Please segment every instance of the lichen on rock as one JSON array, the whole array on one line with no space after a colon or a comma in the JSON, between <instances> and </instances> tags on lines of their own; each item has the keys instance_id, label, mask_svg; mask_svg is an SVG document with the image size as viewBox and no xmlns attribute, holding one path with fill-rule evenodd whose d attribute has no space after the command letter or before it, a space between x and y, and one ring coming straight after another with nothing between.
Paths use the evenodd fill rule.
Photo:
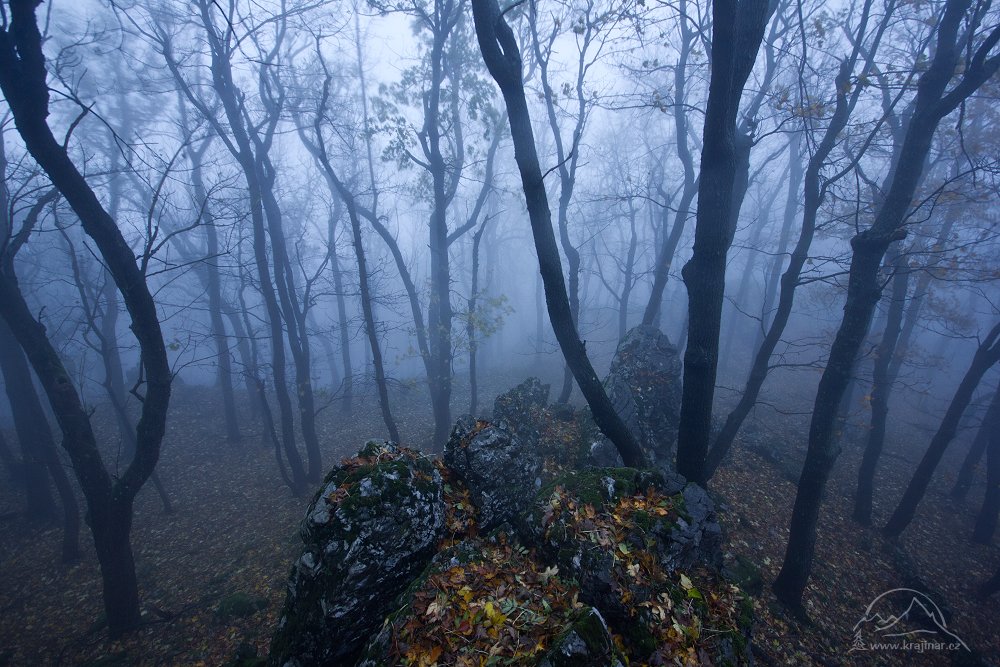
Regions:
<instances>
[{"instance_id":1,"label":"lichen on rock","mask_svg":"<svg viewBox=\"0 0 1000 667\"><path fill-rule=\"evenodd\" d=\"M402 449L389 442L371 441L355 456L330 472L310 505L299 530L305 548L291 570L285 605L271 649L271 665L310 666L351 664L390 610L394 599L421 572L433 556L444 533L445 508L442 497L442 480L430 460L411 450Z\"/></svg>"}]
</instances>

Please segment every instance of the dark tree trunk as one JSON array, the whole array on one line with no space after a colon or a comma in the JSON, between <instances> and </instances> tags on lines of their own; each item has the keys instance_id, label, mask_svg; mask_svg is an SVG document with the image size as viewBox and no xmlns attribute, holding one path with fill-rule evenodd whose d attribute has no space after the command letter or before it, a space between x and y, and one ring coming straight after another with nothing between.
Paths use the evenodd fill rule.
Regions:
<instances>
[{"instance_id":1,"label":"dark tree trunk","mask_svg":"<svg viewBox=\"0 0 1000 667\"><path fill-rule=\"evenodd\" d=\"M894 272L887 320L880 344L876 350L873 377L873 387L871 397L871 421L867 441L859 469L857 487L852 517L864 526L871 526L871 520L876 468L883 449L889 410L889 398L895 378L890 375L890 367L902 325L904 308L908 289L909 270L902 250L898 248L891 262Z\"/></svg>"},{"instance_id":2,"label":"dark tree trunk","mask_svg":"<svg viewBox=\"0 0 1000 667\"><path fill-rule=\"evenodd\" d=\"M617 414L593 368L574 324L562 271L558 248L551 224L551 214L539 164L523 85L521 56L513 32L501 14L496 0L473 0L472 5L478 41L488 70L500 88L507 108L517 163L524 191L550 319L564 356L592 411L596 423L615 445L626 465L643 468L647 463L641 449L629 430Z\"/></svg>"},{"instance_id":3,"label":"dark tree trunk","mask_svg":"<svg viewBox=\"0 0 1000 667\"><path fill-rule=\"evenodd\" d=\"M878 276L882 259L889 245L905 236L902 226L917 187L939 122L980 86L1000 65L1000 59L984 60L985 54L977 53L962 74L962 78L947 95L946 88L954 75L959 61L958 34L970 0L948 0L943 16L937 27L937 42L932 63L919 79L916 98L896 169L892 173L884 201L879 206L872 227L852 238L853 258L849 273L847 297L843 319L832 346L828 362L819 384L809 434L809 443L793 509L788 545L782 569L773 585L773 590L781 602L797 610L802 610L802 594L810 575L816 537L816 529L824 488L839 451L833 444L833 427L838 406L851 377L853 365L881 294Z\"/></svg>"},{"instance_id":4,"label":"dark tree trunk","mask_svg":"<svg viewBox=\"0 0 1000 667\"><path fill-rule=\"evenodd\" d=\"M986 453L987 460L986 471L986 490L982 506L975 525L972 538L973 542L987 545L991 542L996 529L1000 512L1000 389L998 389L984 419L980 430L988 433L988 445Z\"/></svg>"},{"instance_id":5,"label":"dark tree trunk","mask_svg":"<svg viewBox=\"0 0 1000 667\"><path fill-rule=\"evenodd\" d=\"M973 483L978 465L985 453L993 432L1000 427L1000 422L990 420L991 415L995 419L1000 419L1000 385L994 393L982 423L975 437L968 453L964 459L951 494L953 498L964 499Z\"/></svg>"},{"instance_id":6,"label":"dark tree trunk","mask_svg":"<svg viewBox=\"0 0 1000 667\"><path fill-rule=\"evenodd\" d=\"M974 392L984 374L1000 360L1000 322L991 331L978 348L971 364L955 393L940 425L918 466L897 507L887 523L883 532L890 537L895 537L901 534L912 520L932 478L934 472L956 432L961 417L972 398Z\"/></svg>"},{"instance_id":7,"label":"dark tree trunk","mask_svg":"<svg viewBox=\"0 0 1000 667\"><path fill-rule=\"evenodd\" d=\"M793 310L795 292L799 284L801 273L809 257L809 252L815 232L818 212L823 200L823 190L821 186L821 171L841 132L845 126L858 98L857 92L850 98L846 95L850 88L848 83L858 55L856 50L852 56L843 62L834 83L838 92L835 111L820 143L811 157L804 174L804 206L802 226L798 241L789 259L789 265L780 280L780 293L776 310L754 357L745 388L737 405L730 413L715 440L707 458L708 477L712 476L727 455L743 423L755 405L770 369L770 359L783 334ZM789 225L796 206L786 203L785 223ZM792 166L793 177L789 187L800 181L793 176L802 171ZM790 191L789 199L797 194Z\"/></svg>"},{"instance_id":8,"label":"dark tree trunk","mask_svg":"<svg viewBox=\"0 0 1000 667\"><path fill-rule=\"evenodd\" d=\"M39 0L10 0L10 22L0 34L0 86L14 117L16 126L28 150L78 216L86 233L93 239L123 298L131 319L131 329L138 342L146 383L142 411L137 427L137 452L125 471L113 481L102 462L86 412L42 325L35 321L21 295L10 265L6 267L0 280L0 311L21 345L44 388L64 435L63 441L88 504L89 522L101 563L105 608L112 637L136 627L140 621L139 598L129 540L133 499L153 471L158 460L170 394L171 373L155 304L130 246L46 123L49 102L42 39L34 17Z\"/></svg>"},{"instance_id":9,"label":"dark tree trunk","mask_svg":"<svg viewBox=\"0 0 1000 667\"><path fill-rule=\"evenodd\" d=\"M13 333L0 316L0 365L15 421L15 430L22 448L22 461L32 460L32 474L38 474L41 479L32 479L24 476L25 483L43 484L47 502L52 503L48 490L48 478L51 476L59 496L63 515L63 535L60 560L65 563L74 563L80 560L79 534L80 530L79 508L76 496L59 455L47 418L37 395L27 361ZM49 519L52 514L32 515L30 509L32 491L28 488L29 517ZM26 472L27 465L19 462L19 470ZM43 466L39 471L34 465Z\"/></svg>"},{"instance_id":10,"label":"dark tree trunk","mask_svg":"<svg viewBox=\"0 0 1000 667\"><path fill-rule=\"evenodd\" d=\"M1 430L0 432L0 459L6 469L11 482L18 484L24 483L22 472L22 462L16 458Z\"/></svg>"},{"instance_id":11,"label":"dark tree trunk","mask_svg":"<svg viewBox=\"0 0 1000 667\"><path fill-rule=\"evenodd\" d=\"M693 256L681 271L688 293L688 342L684 356L683 386L678 434L677 471L690 480L703 484L708 478L706 460L711 434L711 418L718 363L718 354L727 254L735 232L735 224L745 188L752 138L737 131L736 123L741 94L754 64L772 8L766 0L722 1L713 2L713 51L709 92L706 109Z\"/></svg>"},{"instance_id":12,"label":"dark tree trunk","mask_svg":"<svg viewBox=\"0 0 1000 667\"><path fill-rule=\"evenodd\" d=\"M35 391L27 361L9 328L0 321L0 369L3 375L6 393L12 413L15 431L21 452L21 477L25 494L25 515L29 520L43 522L51 521L55 517L56 508L49 484L49 473L45 461L47 449L55 447L44 411Z\"/></svg>"}]
</instances>

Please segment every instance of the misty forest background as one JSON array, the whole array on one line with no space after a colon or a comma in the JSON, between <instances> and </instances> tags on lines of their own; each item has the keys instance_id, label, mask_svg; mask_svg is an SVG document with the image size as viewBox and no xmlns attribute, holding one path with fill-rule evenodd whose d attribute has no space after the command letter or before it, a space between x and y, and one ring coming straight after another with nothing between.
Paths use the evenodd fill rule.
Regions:
<instances>
[{"instance_id":1,"label":"misty forest background","mask_svg":"<svg viewBox=\"0 0 1000 667\"><path fill-rule=\"evenodd\" d=\"M492 0L93 2L10 0L0 8L0 363L7 400L0 400L0 582L0 660L21 665L28 655L67 665L108 654L151 664L218 664L244 642L266 649L302 510L326 471L373 436L439 453L458 414L487 414L495 395L534 374L552 385L552 400L590 405L627 464L672 464L722 498L731 551L756 562L768 587L758 600L765 656L807 663L847 647L850 625L887 582L921 581L950 604L963 637L994 660L998 554L993 541L1000 502L1000 328L998 227L1000 14L984 0L715 0L530 0L500 7ZM637 324L661 328L685 359L677 461L645 462L599 404L599 386L620 338ZM212 616L219 600L234 590L250 590L263 601L256 620Z\"/></svg>"}]
</instances>

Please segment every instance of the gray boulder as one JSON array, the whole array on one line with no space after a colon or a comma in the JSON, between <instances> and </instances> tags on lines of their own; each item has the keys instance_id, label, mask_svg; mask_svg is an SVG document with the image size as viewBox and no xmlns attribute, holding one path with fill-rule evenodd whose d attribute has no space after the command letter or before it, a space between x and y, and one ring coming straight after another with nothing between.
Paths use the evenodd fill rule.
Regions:
<instances>
[{"instance_id":1,"label":"gray boulder","mask_svg":"<svg viewBox=\"0 0 1000 667\"><path fill-rule=\"evenodd\" d=\"M416 453L383 441L370 441L354 459L346 460L329 474L308 509L299 531L305 546L290 574L285 604L271 648L270 665L293 667L353 664L371 635L377 631L396 597L422 572L434 555L444 532L445 513L441 476L429 460Z\"/></svg>"},{"instance_id":2,"label":"gray boulder","mask_svg":"<svg viewBox=\"0 0 1000 667\"><path fill-rule=\"evenodd\" d=\"M530 377L515 387L497 396L494 402L493 422L506 422L527 448L534 449L539 442L539 432L548 400L550 385L544 384L536 377Z\"/></svg>"},{"instance_id":3,"label":"gray boulder","mask_svg":"<svg viewBox=\"0 0 1000 667\"><path fill-rule=\"evenodd\" d=\"M647 326L639 326L628 331L619 344L604 384L612 403L639 443L651 464L658 468L668 469L673 466L681 397L682 365L676 349L658 328ZM602 462L607 462L607 457L601 457Z\"/></svg>"},{"instance_id":4,"label":"gray boulder","mask_svg":"<svg viewBox=\"0 0 1000 667\"><path fill-rule=\"evenodd\" d=\"M469 416L463 416L456 422L445 448L444 462L466 486L477 509L480 530L487 531L515 517L530 505L536 491L540 465L534 451L526 446L505 421L495 422L476 420Z\"/></svg>"}]
</instances>

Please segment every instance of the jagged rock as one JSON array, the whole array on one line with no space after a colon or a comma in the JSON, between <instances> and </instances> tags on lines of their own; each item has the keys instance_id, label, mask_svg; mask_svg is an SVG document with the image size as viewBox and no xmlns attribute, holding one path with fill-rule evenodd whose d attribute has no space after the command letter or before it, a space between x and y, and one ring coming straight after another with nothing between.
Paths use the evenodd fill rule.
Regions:
<instances>
[{"instance_id":1,"label":"jagged rock","mask_svg":"<svg viewBox=\"0 0 1000 667\"><path fill-rule=\"evenodd\" d=\"M623 667L626 663L616 648L608 626L598 610L591 608L586 608L580 612L562 635L554 643L553 647L541 661L538 667Z\"/></svg>"},{"instance_id":2,"label":"jagged rock","mask_svg":"<svg viewBox=\"0 0 1000 667\"><path fill-rule=\"evenodd\" d=\"M543 384L537 377L531 377L515 387L497 396L494 402L493 422L506 422L525 445L533 450L538 443L543 411L547 405L551 385Z\"/></svg>"},{"instance_id":3,"label":"jagged rock","mask_svg":"<svg viewBox=\"0 0 1000 667\"><path fill-rule=\"evenodd\" d=\"M715 570L722 563L721 529L716 519L711 499L701 487L691 484L678 488L684 479L677 475L666 478L661 473L625 468L606 468L567 473L542 489L529 513L522 516L517 528L525 542L536 548L540 556L579 583L581 601L595 608L641 652L655 650L655 643L642 624L634 622L636 605L655 603L657 596L670 592L670 576L704 565ZM639 567L640 563L655 563L656 573L646 572L646 580L627 570L629 566ZM648 555L629 564L631 554L644 552ZM618 517L602 528L600 516Z\"/></svg>"},{"instance_id":4,"label":"jagged rock","mask_svg":"<svg viewBox=\"0 0 1000 667\"><path fill-rule=\"evenodd\" d=\"M509 427L507 421L487 422L463 415L456 423L445 448L444 462L466 486L477 509L480 530L488 531L502 523L512 519L530 504L539 483L539 462L536 456Z\"/></svg>"},{"instance_id":5,"label":"jagged rock","mask_svg":"<svg viewBox=\"0 0 1000 667\"><path fill-rule=\"evenodd\" d=\"M640 444L649 462L657 468L668 469L673 467L681 394L681 362L676 349L659 329L649 326L639 326L628 331L619 344L604 384L613 405Z\"/></svg>"},{"instance_id":6,"label":"jagged rock","mask_svg":"<svg viewBox=\"0 0 1000 667\"><path fill-rule=\"evenodd\" d=\"M290 575L285 606L272 644L270 664L285 667L297 667L352 664L372 634L378 630L397 596L420 574L434 555L444 532L445 511L441 477L430 461L411 450L401 449L390 443L370 441L354 459L350 459L330 472L313 500L299 530L305 546Z\"/></svg>"},{"instance_id":7,"label":"jagged rock","mask_svg":"<svg viewBox=\"0 0 1000 667\"><path fill-rule=\"evenodd\" d=\"M663 556L669 569L687 569L698 563L708 564L717 569L722 566L722 552L723 536L721 527L717 520L713 501L705 490L697 484L687 484L682 491L685 512L682 513L669 535L669 547L664 551ZM669 484L663 487L666 493Z\"/></svg>"}]
</instances>

